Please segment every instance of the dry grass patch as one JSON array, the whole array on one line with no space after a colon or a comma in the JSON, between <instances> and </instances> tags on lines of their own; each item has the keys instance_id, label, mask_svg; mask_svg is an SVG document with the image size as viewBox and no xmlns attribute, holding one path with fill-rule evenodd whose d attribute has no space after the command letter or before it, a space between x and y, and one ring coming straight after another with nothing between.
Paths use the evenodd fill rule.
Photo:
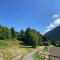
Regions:
<instances>
[{"instance_id":1,"label":"dry grass patch","mask_svg":"<svg viewBox=\"0 0 60 60\"><path fill-rule=\"evenodd\" d=\"M17 41L13 40L15 41L9 40L6 41L0 40L0 44L1 42L0 47L0 60L10 60L15 57L21 54L28 52L28 49L24 48L21 48L19 42L20 41Z\"/></svg>"}]
</instances>

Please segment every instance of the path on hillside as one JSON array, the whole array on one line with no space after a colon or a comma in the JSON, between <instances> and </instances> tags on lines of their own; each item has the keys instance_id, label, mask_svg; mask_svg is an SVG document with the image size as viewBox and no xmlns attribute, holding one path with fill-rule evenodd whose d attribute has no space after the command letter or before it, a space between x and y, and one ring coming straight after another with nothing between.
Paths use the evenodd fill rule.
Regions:
<instances>
[{"instance_id":1,"label":"path on hillside","mask_svg":"<svg viewBox=\"0 0 60 60\"><path fill-rule=\"evenodd\" d=\"M35 49L31 52L26 54L25 55L25 56L23 58L23 60L35 60L33 58L33 54L34 54L39 51L43 49L44 48L39 48L39 47ZM20 54L22 55L19 55L13 58L12 60L20 60L21 56L23 56L24 54Z\"/></svg>"},{"instance_id":2,"label":"path on hillside","mask_svg":"<svg viewBox=\"0 0 60 60\"><path fill-rule=\"evenodd\" d=\"M17 56L12 59L13 60L20 60L20 59L23 54L21 54Z\"/></svg>"},{"instance_id":3,"label":"path on hillside","mask_svg":"<svg viewBox=\"0 0 60 60\"><path fill-rule=\"evenodd\" d=\"M35 60L33 58L33 54L34 54L39 51L43 49L41 48L37 48L35 49L30 53L26 54L23 58L23 60Z\"/></svg>"}]
</instances>

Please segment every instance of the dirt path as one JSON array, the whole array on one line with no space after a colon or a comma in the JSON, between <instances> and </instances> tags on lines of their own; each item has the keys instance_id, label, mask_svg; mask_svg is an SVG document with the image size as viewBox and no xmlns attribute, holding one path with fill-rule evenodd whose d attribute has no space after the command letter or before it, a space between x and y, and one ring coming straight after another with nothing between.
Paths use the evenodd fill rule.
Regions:
<instances>
[{"instance_id":1,"label":"dirt path","mask_svg":"<svg viewBox=\"0 0 60 60\"><path fill-rule=\"evenodd\" d=\"M33 60L32 54L34 53L32 52L27 54L26 54L23 59L24 60Z\"/></svg>"},{"instance_id":2,"label":"dirt path","mask_svg":"<svg viewBox=\"0 0 60 60\"><path fill-rule=\"evenodd\" d=\"M0 54L0 60L6 60L2 57L4 56L1 52Z\"/></svg>"},{"instance_id":3,"label":"dirt path","mask_svg":"<svg viewBox=\"0 0 60 60\"><path fill-rule=\"evenodd\" d=\"M12 60L19 60L21 58L22 54L20 55L19 55L13 58Z\"/></svg>"},{"instance_id":4,"label":"dirt path","mask_svg":"<svg viewBox=\"0 0 60 60\"><path fill-rule=\"evenodd\" d=\"M24 60L35 60L33 58L33 54L34 54L39 51L43 49L41 48L37 48L35 49L30 53L26 54L23 59Z\"/></svg>"},{"instance_id":5,"label":"dirt path","mask_svg":"<svg viewBox=\"0 0 60 60\"><path fill-rule=\"evenodd\" d=\"M43 49L42 47L39 47L35 49L31 52L26 54L25 55L25 56L23 58L23 60L35 60L33 58L33 54L34 54L39 51ZM25 54L22 54L20 55L15 57L11 60L20 60L21 56L22 56Z\"/></svg>"}]
</instances>

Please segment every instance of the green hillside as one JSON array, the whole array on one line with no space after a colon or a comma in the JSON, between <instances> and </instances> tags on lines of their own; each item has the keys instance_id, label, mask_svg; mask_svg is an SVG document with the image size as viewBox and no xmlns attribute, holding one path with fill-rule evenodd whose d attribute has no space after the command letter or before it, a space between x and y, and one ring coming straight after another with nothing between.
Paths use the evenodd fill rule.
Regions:
<instances>
[{"instance_id":1,"label":"green hillside","mask_svg":"<svg viewBox=\"0 0 60 60\"><path fill-rule=\"evenodd\" d=\"M16 40L12 40L8 39L9 40L0 40L0 55L2 59L3 60L11 60L15 57L19 55L23 54L29 51L29 47L28 49L26 48L22 48L20 44L19 45L20 41Z\"/></svg>"},{"instance_id":2,"label":"green hillside","mask_svg":"<svg viewBox=\"0 0 60 60\"><path fill-rule=\"evenodd\" d=\"M60 41L60 26L57 27L50 31L45 34L45 36L46 36L48 40L52 41L52 43L55 42L54 44L57 44L58 41Z\"/></svg>"}]
</instances>

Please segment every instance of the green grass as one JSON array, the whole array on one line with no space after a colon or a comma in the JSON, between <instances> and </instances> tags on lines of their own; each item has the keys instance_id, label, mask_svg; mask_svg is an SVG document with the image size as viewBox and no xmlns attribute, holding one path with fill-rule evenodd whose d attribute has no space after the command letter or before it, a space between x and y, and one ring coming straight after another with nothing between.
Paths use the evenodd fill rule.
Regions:
<instances>
[{"instance_id":1,"label":"green grass","mask_svg":"<svg viewBox=\"0 0 60 60\"><path fill-rule=\"evenodd\" d=\"M19 47L22 45L18 44L21 42L17 40L13 40L10 39L6 40L0 40L0 54L4 55L1 57L5 60L10 60L16 56L17 56L24 53L28 52L30 49L31 48L25 48Z\"/></svg>"},{"instance_id":2,"label":"green grass","mask_svg":"<svg viewBox=\"0 0 60 60\"><path fill-rule=\"evenodd\" d=\"M48 51L48 47L45 47L43 50L43 52L47 52Z\"/></svg>"},{"instance_id":3,"label":"green grass","mask_svg":"<svg viewBox=\"0 0 60 60\"><path fill-rule=\"evenodd\" d=\"M35 60L44 60L44 56L40 55L43 54L47 54L49 47L50 46L42 46L43 50L42 48L42 51L36 52L33 56ZM44 47L44 48L43 49L43 47Z\"/></svg>"},{"instance_id":4,"label":"green grass","mask_svg":"<svg viewBox=\"0 0 60 60\"><path fill-rule=\"evenodd\" d=\"M9 40L11 39L7 40L0 40L0 48L4 48L2 49L7 48L9 48L7 47L11 48L15 46L19 46L19 41L15 40Z\"/></svg>"},{"instance_id":5,"label":"green grass","mask_svg":"<svg viewBox=\"0 0 60 60\"><path fill-rule=\"evenodd\" d=\"M39 54L38 52L33 55L34 59L35 60L44 60L44 58L40 55Z\"/></svg>"}]
</instances>

